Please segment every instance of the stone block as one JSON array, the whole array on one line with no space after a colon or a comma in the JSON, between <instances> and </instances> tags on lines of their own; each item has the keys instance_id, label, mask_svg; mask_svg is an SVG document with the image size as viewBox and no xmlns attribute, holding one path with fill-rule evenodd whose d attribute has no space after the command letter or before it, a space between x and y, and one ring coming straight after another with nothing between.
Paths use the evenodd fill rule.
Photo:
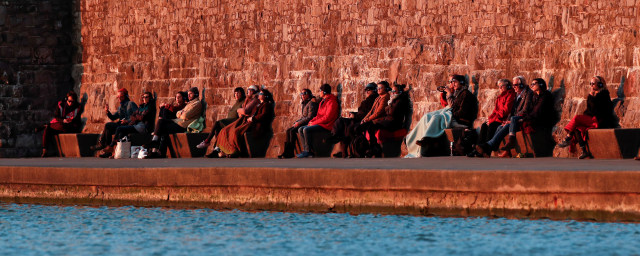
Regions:
<instances>
[{"instance_id":1,"label":"stone block","mask_svg":"<svg viewBox=\"0 0 640 256\"><path fill-rule=\"evenodd\" d=\"M206 149L201 149L195 148L198 144L207 138L208 134L206 133L177 133L170 135L169 153L171 158L183 158L202 157L206 154Z\"/></svg>"},{"instance_id":2,"label":"stone block","mask_svg":"<svg viewBox=\"0 0 640 256\"><path fill-rule=\"evenodd\" d=\"M640 129L634 129L629 128L625 129L591 129L587 132L589 133L588 142L589 148L595 158L615 159L632 158L637 156L640 145L640 141L636 139L640 137Z\"/></svg>"}]
</instances>

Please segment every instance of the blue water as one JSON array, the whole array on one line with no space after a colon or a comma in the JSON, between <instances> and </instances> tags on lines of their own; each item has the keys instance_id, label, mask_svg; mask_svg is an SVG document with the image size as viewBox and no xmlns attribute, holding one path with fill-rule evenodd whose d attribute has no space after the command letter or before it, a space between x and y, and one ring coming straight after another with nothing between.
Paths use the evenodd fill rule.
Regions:
<instances>
[{"instance_id":1,"label":"blue water","mask_svg":"<svg viewBox=\"0 0 640 256\"><path fill-rule=\"evenodd\" d=\"M114 208L68 207L33 205L0 204L0 255L219 255L325 255L329 254L348 255L403 255L407 254L436 255L574 255L578 254L619 255L640 254L640 225L625 223L602 223L567 221L490 219L486 218L452 218L397 216L333 214L307 214L268 212L251 213L235 211L193 210L124 207Z\"/></svg>"}]
</instances>

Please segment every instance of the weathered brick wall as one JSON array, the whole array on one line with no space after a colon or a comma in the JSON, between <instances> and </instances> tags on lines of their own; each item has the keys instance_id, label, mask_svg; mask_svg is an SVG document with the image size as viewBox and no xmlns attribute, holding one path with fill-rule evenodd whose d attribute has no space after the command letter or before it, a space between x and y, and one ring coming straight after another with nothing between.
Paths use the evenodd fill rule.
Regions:
<instances>
[{"instance_id":1,"label":"weathered brick wall","mask_svg":"<svg viewBox=\"0 0 640 256\"><path fill-rule=\"evenodd\" d=\"M319 85L326 82L340 89L343 111L353 110L362 99L361 88L365 83L384 79L410 84L415 105L414 121L426 112L439 109L435 87L443 84L449 74L458 73L477 77L482 118L491 112L496 95L495 80L523 74L529 81L535 77L543 77L566 97L562 103L562 126L572 116L584 109L588 79L594 75L604 76L614 97L623 99L617 108L623 127L640 127L638 101L640 71L639 26L637 0L575 1L504 0L330 1L274 1L100 0L81 0L82 25L83 67L81 91L89 96L86 114L88 122L85 132L98 132L106 118L101 108L105 102L115 106L115 92L120 88L128 88L136 101L144 90L155 91L160 97L160 102L167 101L178 91L194 86L206 89L208 125L225 114L230 104L233 87L264 84L274 92L277 103L277 118L274 124L278 142L283 139L283 132L299 114L297 93L303 88L312 88L315 93ZM271 157L279 151L278 143L272 143Z\"/></svg>"},{"instance_id":2,"label":"weathered brick wall","mask_svg":"<svg viewBox=\"0 0 640 256\"><path fill-rule=\"evenodd\" d=\"M77 4L74 0L0 0L0 157L34 156L39 155L41 142L39 135L34 134L34 128L49 121L57 102L68 91L73 88L72 68L73 58L78 55L74 42L74 12L79 19ZM79 36L77 39L75 45L79 45Z\"/></svg>"}]
</instances>

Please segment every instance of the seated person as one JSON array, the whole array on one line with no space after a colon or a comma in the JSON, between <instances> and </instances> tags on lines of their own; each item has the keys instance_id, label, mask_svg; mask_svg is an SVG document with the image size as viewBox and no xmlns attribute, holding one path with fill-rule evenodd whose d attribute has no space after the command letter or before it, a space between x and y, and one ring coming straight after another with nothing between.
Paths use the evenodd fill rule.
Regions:
<instances>
[{"instance_id":1,"label":"seated person","mask_svg":"<svg viewBox=\"0 0 640 256\"><path fill-rule=\"evenodd\" d=\"M356 132L360 134L365 133L365 132L369 134L369 150L366 155L369 157L375 156L380 157L382 152L381 148L377 142L377 140L375 137L375 132L379 129L378 125L373 122L384 117L386 114L385 108L388 106L389 102L390 96L388 92L392 89L386 86L389 84L385 81L377 84L377 90L378 96L374 102L374 104L371 109L367 114L355 128Z\"/></svg>"},{"instance_id":2,"label":"seated person","mask_svg":"<svg viewBox=\"0 0 640 256\"><path fill-rule=\"evenodd\" d=\"M303 89L300 94L301 100L302 115L299 119L295 121L292 127L288 128L285 133L286 137L285 140L282 154L277 157L281 159L294 157L294 149L298 140L298 131L299 127L307 125L310 120L316 116L318 108L318 104L315 98L312 94L311 90L307 89Z\"/></svg>"},{"instance_id":3,"label":"seated person","mask_svg":"<svg viewBox=\"0 0 640 256\"><path fill-rule=\"evenodd\" d=\"M370 83L366 85L364 90L365 94L365 100L363 100L358 108L358 111L354 113L350 113L350 118L341 117L337 119L332 128L331 137L327 138L327 143L336 143L341 141L348 143L351 139L352 133L355 132L355 127L360 124L361 120L368 114L372 107L378 95L376 88L377 87L376 83ZM385 83L388 87L388 82L384 81L380 83Z\"/></svg>"},{"instance_id":4,"label":"seated person","mask_svg":"<svg viewBox=\"0 0 640 256\"><path fill-rule=\"evenodd\" d=\"M477 129L478 139L476 145L482 144L493 137L497 129L507 123L510 115L513 109L516 97L516 93L512 87L512 83L507 79L500 79L497 83L500 93L495 102L495 106L493 111L488 118L488 120ZM481 156L475 151L467 155L470 157Z\"/></svg>"},{"instance_id":5,"label":"seated person","mask_svg":"<svg viewBox=\"0 0 640 256\"><path fill-rule=\"evenodd\" d=\"M515 134L518 130L512 127L520 127L524 132L529 133L541 129L550 129L557 121L557 116L554 107L553 95L547 89L546 82L541 78L537 78L531 83L530 88L532 92L531 97L531 105L530 110L521 112L521 116L516 116L512 117L510 122L500 129L509 131L509 138L507 144L501 150L509 151L517 145ZM490 156L491 151L496 150L506 132L498 130L492 139L486 143L476 147L476 151L486 157ZM510 157L510 155L506 155L502 157ZM523 97L522 101L528 100Z\"/></svg>"},{"instance_id":6,"label":"seated person","mask_svg":"<svg viewBox=\"0 0 640 256\"><path fill-rule=\"evenodd\" d=\"M406 113L410 112L411 102L408 92L404 91L406 85L402 84L394 84L391 89L391 94L392 94L388 100L388 104L384 110L384 115L371 121L364 123L368 125L367 130L369 137L370 151L365 154L369 157L381 157L381 149L376 134L379 130L395 131L403 128L407 117Z\"/></svg>"},{"instance_id":7,"label":"seated person","mask_svg":"<svg viewBox=\"0 0 640 256\"><path fill-rule=\"evenodd\" d=\"M199 91L197 87L191 87L187 93L188 95L188 101L186 106L181 110L176 113L176 119L158 119L155 129L150 147L154 149L159 149L148 156L150 157L166 157L166 151L169 141L169 136L170 134L186 132L187 128L192 122L197 120L202 114L203 109L201 101L199 99Z\"/></svg>"},{"instance_id":8,"label":"seated person","mask_svg":"<svg viewBox=\"0 0 640 256\"><path fill-rule=\"evenodd\" d=\"M324 84L320 87L321 95L321 100L317 114L306 126L301 126L298 131L301 135L303 142L303 151L295 157L302 158L311 157L315 154L312 152L313 148L311 148L312 136L317 133L323 130L330 131L339 115L339 104L336 96L331 93L331 86L328 84Z\"/></svg>"},{"instance_id":9,"label":"seated person","mask_svg":"<svg viewBox=\"0 0 640 256\"><path fill-rule=\"evenodd\" d=\"M97 145L91 147L92 150L100 150L111 144L112 136L114 135L116 128L120 126L129 124L130 119L131 115L139 108L134 102L129 99L128 91L124 88L118 90L117 98L120 102L120 106L118 108L116 113L112 114L109 110L109 106L105 104L104 108L108 117L112 121L105 124L103 131L101 134Z\"/></svg>"},{"instance_id":10,"label":"seated person","mask_svg":"<svg viewBox=\"0 0 640 256\"><path fill-rule=\"evenodd\" d=\"M420 147L426 138L436 138L441 136L446 128L471 128L477 116L478 108L478 102L476 97L468 89L466 85L465 77L461 75L451 75L449 82L449 86L444 89L447 106L443 109L427 113L422 117L420 121L407 136L405 142L409 153L404 158L413 158L420 157Z\"/></svg>"},{"instance_id":11,"label":"seated person","mask_svg":"<svg viewBox=\"0 0 640 256\"><path fill-rule=\"evenodd\" d=\"M47 124L43 125L42 149L42 153L41 157L45 157L48 156L47 147L49 145L51 138L55 135L62 133L77 133L81 132L81 120L80 116L82 111L77 94L73 91L71 91L66 94L65 100L59 101L55 110L53 119Z\"/></svg>"},{"instance_id":12,"label":"seated person","mask_svg":"<svg viewBox=\"0 0 640 256\"><path fill-rule=\"evenodd\" d=\"M206 139L196 146L198 148L208 148L214 136L216 136L222 128L238 119L239 117L237 110L242 107L243 103L245 102L246 96L244 90L240 87L234 88L234 96L235 102L228 111L227 118L216 121L209 135ZM253 95L254 90L247 90Z\"/></svg>"},{"instance_id":13,"label":"seated person","mask_svg":"<svg viewBox=\"0 0 640 256\"><path fill-rule=\"evenodd\" d=\"M557 146L561 148L573 145L577 142L580 146L582 153L578 159L593 158L588 146L587 139L587 133L589 129L593 129L614 128L618 127L617 118L613 109L613 104L611 100L609 92L603 77L598 76L593 76L590 82L591 91L587 97L587 107L583 114L574 116L568 124L564 128L567 134L563 141Z\"/></svg>"},{"instance_id":14,"label":"seated person","mask_svg":"<svg viewBox=\"0 0 640 256\"><path fill-rule=\"evenodd\" d=\"M246 115L240 118L220 131L217 143L219 150L219 158L224 156L232 158L239 156L247 152L240 152L244 148L241 146L244 142L243 134L250 132L255 137L265 136L272 128L272 123L275 117L275 103L272 95L268 90L263 88L258 94L257 97L259 103L255 107L255 111L250 115Z\"/></svg>"},{"instance_id":15,"label":"seated person","mask_svg":"<svg viewBox=\"0 0 640 256\"><path fill-rule=\"evenodd\" d=\"M154 96L149 92L145 92L142 97L142 102L136 111L131 116L128 124L117 127L115 132L115 136L110 145L103 149L103 153L98 157L107 158L112 156L117 142L118 141L129 134L135 133L146 134L150 134L154 129L154 122L156 114L156 106Z\"/></svg>"},{"instance_id":16,"label":"seated person","mask_svg":"<svg viewBox=\"0 0 640 256\"><path fill-rule=\"evenodd\" d=\"M166 103L161 106L159 111L158 118L159 119L176 119L176 113L180 110L182 110L186 105L187 100L188 102L188 97L187 92L179 91L175 96L175 101L172 103Z\"/></svg>"}]
</instances>

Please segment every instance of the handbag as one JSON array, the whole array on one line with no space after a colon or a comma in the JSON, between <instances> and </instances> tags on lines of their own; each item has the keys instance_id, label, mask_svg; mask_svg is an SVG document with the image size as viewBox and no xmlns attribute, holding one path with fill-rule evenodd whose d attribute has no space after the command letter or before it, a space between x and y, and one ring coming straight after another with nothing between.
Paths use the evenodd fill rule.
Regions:
<instances>
[{"instance_id":1,"label":"handbag","mask_svg":"<svg viewBox=\"0 0 640 256\"><path fill-rule=\"evenodd\" d=\"M138 158L139 153L143 147L141 146L131 146L130 154L130 158Z\"/></svg>"},{"instance_id":2,"label":"handbag","mask_svg":"<svg viewBox=\"0 0 640 256\"><path fill-rule=\"evenodd\" d=\"M121 140L117 142L116 148L114 154L114 158L117 159L130 158L131 156L131 143L128 138L128 137L124 136Z\"/></svg>"}]
</instances>

